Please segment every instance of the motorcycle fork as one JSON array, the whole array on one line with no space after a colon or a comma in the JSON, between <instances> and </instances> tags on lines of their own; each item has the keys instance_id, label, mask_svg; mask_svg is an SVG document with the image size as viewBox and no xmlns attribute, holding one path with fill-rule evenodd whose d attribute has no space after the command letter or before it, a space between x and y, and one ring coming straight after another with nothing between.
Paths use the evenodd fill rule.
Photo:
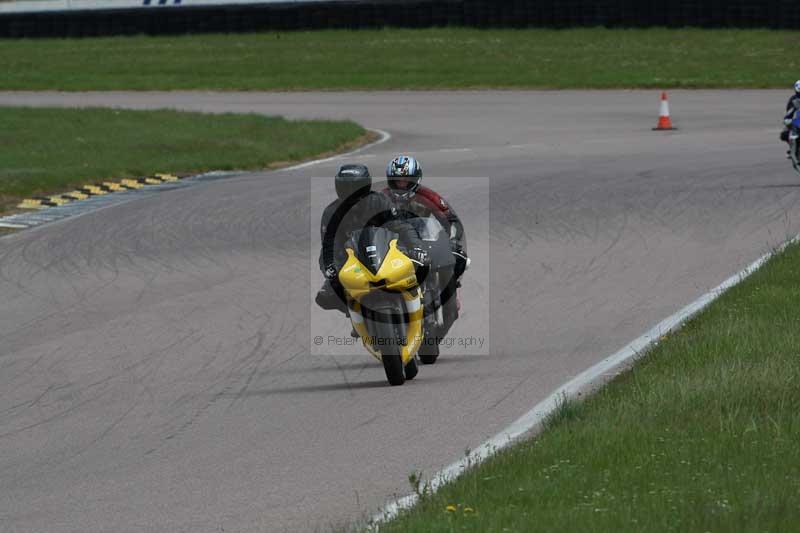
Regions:
<instances>
[{"instance_id":1,"label":"motorcycle fork","mask_svg":"<svg viewBox=\"0 0 800 533\"><path fill-rule=\"evenodd\" d=\"M791 133L789 138L790 154L790 158L792 162L793 167L796 172L800 173L800 157L798 154L798 134L794 133Z\"/></svg>"}]
</instances>

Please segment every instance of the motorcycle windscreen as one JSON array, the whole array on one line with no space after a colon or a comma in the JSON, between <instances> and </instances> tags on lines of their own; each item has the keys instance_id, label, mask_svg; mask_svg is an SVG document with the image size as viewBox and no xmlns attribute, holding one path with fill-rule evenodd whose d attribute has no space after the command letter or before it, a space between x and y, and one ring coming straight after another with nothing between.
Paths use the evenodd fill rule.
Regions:
<instances>
[{"instance_id":1,"label":"motorcycle windscreen","mask_svg":"<svg viewBox=\"0 0 800 533\"><path fill-rule=\"evenodd\" d=\"M426 217L420 217L409 219L407 222L413 226L427 247L431 264L436 269L440 269L455 266L455 260L451 252L450 242L447 233L439 221L433 215Z\"/></svg>"},{"instance_id":2,"label":"motorcycle windscreen","mask_svg":"<svg viewBox=\"0 0 800 533\"><path fill-rule=\"evenodd\" d=\"M390 242L398 237L395 233L381 227L366 227L359 232L355 249L356 258L374 274L377 274L384 260L390 249Z\"/></svg>"}]
</instances>

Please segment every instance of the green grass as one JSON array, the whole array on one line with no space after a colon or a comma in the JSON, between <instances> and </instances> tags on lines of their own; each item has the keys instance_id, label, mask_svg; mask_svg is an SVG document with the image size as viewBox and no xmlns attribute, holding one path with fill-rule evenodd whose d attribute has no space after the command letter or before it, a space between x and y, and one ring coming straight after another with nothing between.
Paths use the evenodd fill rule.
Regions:
<instances>
[{"instance_id":1,"label":"green grass","mask_svg":"<svg viewBox=\"0 0 800 533\"><path fill-rule=\"evenodd\" d=\"M763 30L644 29L492 30L445 28L441 29L333 31L158 37L124 37L63 40L0 40L0 89L101 90L121 89L142 90L205 89L233 90L482 88L487 87L525 88L716 87L790 87L800 66L796 51L800 44L800 32Z\"/></svg>"},{"instance_id":2,"label":"green grass","mask_svg":"<svg viewBox=\"0 0 800 533\"><path fill-rule=\"evenodd\" d=\"M0 211L14 205L19 199L43 193L60 192L78 185L97 182L107 179L144 176L156 172L191 173L209 170L252 169L269 167L347 148L364 139L365 129L349 121L288 121L282 118L232 114L216 115L168 111L128 111L105 109L41 109L0 107Z\"/></svg>"},{"instance_id":3,"label":"green grass","mask_svg":"<svg viewBox=\"0 0 800 533\"><path fill-rule=\"evenodd\" d=\"M548 429L538 437L503 452L435 494L423 497L421 504L381 530L403 532L498 531L565 531L588 532L648 531L702 532L707 531L797 531L800 523L800 261L800 246L794 245L740 285L729 291L708 309L646 355L632 370L586 401L564 405L546 424ZM445 510L448 505L457 506L454 512Z\"/></svg>"}]
</instances>

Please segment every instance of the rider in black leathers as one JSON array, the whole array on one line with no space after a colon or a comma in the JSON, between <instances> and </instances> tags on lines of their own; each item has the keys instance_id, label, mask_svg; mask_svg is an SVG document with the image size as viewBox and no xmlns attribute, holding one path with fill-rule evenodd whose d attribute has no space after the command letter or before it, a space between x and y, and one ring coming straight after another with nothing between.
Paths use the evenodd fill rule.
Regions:
<instances>
[{"instance_id":1,"label":"rider in black leathers","mask_svg":"<svg viewBox=\"0 0 800 533\"><path fill-rule=\"evenodd\" d=\"M344 291L338 279L338 273L347 258L344 245L350 233L368 226L384 227L398 234L398 243L403 247L406 254L418 267L418 277L422 278L428 263L428 258L418 234L413 226L398 218L398 212L391 200L381 193L371 191L372 180L367 167L362 165L343 165L336 176L336 189L338 198L326 207L323 213L320 226L321 248L319 259L319 266L325 277L326 281L317 296L316 302L325 309L337 309L343 312L347 311Z\"/></svg>"}]
</instances>

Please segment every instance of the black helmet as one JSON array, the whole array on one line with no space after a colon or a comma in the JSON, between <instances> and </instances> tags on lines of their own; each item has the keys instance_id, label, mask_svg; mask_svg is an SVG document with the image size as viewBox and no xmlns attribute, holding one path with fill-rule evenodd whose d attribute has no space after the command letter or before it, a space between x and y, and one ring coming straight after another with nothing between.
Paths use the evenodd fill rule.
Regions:
<instances>
[{"instance_id":1,"label":"black helmet","mask_svg":"<svg viewBox=\"0 0 800 533\"><path fill-rule=\"evenodd\" d=\"M414 158L401 155L392 160L387 167L387 175L389 187L391 192L395 197L407 199L412 197L418 190L423 173L422 168L418 161Z\"/></svg>"},{"instance_id":2,"label":"black helmet","mask_svg":"<svg viewBox=\"0 0 800 533\"><path fill-rule=\"evenodd\" d=\"M335 177L335 186L338 198L341 200L354 196L362 196L367 194L371 190L372 180L368 169L365 165L355 164L349 164L341 166Z\"/></svg>"}]
</instances>

